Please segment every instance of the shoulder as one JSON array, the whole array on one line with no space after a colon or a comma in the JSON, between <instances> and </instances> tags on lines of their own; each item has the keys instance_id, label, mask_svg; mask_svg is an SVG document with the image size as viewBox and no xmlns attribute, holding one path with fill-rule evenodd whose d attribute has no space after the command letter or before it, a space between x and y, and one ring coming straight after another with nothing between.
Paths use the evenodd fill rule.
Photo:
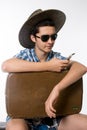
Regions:
<instances>
[{"instance_id":1,"label":"shoulder","mask_svg":"<svg viewBox=\"0 0 87 130\"><path fill-rule=\"evenodd\" d=\"M67 58L64 56L59 52L52 51L53 55L53 57L58 58L62 60L65 60Z\"/></svg>"},{"instance_id":2,"label":"shoulder","mask_svg":"<svg viewBox=\"0 0 87 130\"><path fill-rule=\"evenodd\" d=\"M22 49L24 50L20 50L14 57L21 59L28 60L29 60L30 56L31 58L32 49Z\"/></svg>"}]
</instances>

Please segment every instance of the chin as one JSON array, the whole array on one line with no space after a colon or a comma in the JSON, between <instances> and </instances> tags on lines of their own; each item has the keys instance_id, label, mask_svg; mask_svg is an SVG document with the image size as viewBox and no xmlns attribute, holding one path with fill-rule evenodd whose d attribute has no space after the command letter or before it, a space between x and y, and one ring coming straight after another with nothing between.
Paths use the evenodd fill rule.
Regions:
<instances>
[{"instance_id":1,"label":"chin","mask_svg":"<svg viewBox=\"0 0 87 130\"><path fill-rule=\"evenodd\" d=\"M43 52L48 53L52 50L50 49L46 50Z\"/></svg>"}]
</instances>

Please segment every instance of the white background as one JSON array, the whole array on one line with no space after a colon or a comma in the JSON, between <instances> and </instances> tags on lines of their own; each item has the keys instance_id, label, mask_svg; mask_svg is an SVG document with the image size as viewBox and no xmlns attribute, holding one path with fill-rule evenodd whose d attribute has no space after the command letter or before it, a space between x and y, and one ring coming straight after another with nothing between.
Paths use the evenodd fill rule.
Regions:
<instances>
[{"instance_id":1,"label":"white background","mask_svg":"<svg viewBox=\"0 0 87 130\"><path fill-rule=\"evenodd\" d=\"M19 44L18 37L19 30L25 21L33 11L39 8L43 9L52 9L50 8L58 9L64 11L67 17L66 23L65 24L61 31L60 31L55 45L54 50L61 52L63 55L67 56L72 53L74 52L77 53L73 57L72 59L80 62L87 66L87 41L87 0L0 0L0 67L2 63L2 62L7 59L12 57L15 54L21 49L23 49L23 47ZM0 121L5 121L6 116L5 101L5 88L7 73L3 73L1 69L0 70ZM87 74L83 77L84 81L84 89L83 102L82 113L87 114L87 101L86 103L87 95L87 88L86 90L87 84Z\"/></svg>"}]
</instances>

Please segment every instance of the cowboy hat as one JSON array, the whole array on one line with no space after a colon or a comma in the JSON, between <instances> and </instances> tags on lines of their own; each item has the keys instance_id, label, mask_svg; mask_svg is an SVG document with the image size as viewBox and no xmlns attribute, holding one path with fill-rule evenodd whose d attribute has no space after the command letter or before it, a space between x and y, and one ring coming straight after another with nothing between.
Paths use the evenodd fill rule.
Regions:
<instances>
[{"instance_id":1,"label":"cowboy hat","mask_svg":"<svg viewBox=\"0 0 87 130\"><path fill-rule=\"evenodd\" d=\"M19 35L19 41L22 46L26 48L33 48L35 45L35 43L31 40L29 36L32 28L39 22L46 19L49 19L53 20L54 24L55 24L56 32L57 32L61 29L65 22L66 17L65 15L62 11L53 9L46 10L42 11L43 10L39 9L35 11L30 15L30 16L26 22L25 22L20 30Z\"/></svg>"}]
</instances>

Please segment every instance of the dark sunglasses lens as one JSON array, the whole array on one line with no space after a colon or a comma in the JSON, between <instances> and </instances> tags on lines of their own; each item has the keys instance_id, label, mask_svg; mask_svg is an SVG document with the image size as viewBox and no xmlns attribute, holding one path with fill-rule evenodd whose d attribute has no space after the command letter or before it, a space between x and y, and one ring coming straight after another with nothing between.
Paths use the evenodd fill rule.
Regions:
<instances>
[{"instance_id":1,"label":"dark sunglasses lens","mask_svg":"<svg viewBox=\"0 0 87 130\"><path fill-rule=\"evenodd\" d=\"M48 41L49 37L49 35L42 35L41 38L42 41L44 42Z\"/></svg>"},{"instance_id":2,"label":"dark sunglasses lens","mask_svg":"<svg viewBox=\"0 0 87 130\"><path fill-rule=\"evenodd\" d=\"M54 40L56 40L57 36L57 34L53 34L52 36L51 34L51 39Z\"/></svg>"},{"instance_id":3,"label":"dark sunglasses lens","mask_svg":"<svg viewBox=\"0 0 87 130\"><path fill-rule=\"evenodd\" d=\"M57 34L52 34L54 35L49 36L51 35L43 35L41 36L41 40L44 42L48 41L48 40L51 36L51 40L56 40L57 36Z\"/></svg>"}]
</instances>

